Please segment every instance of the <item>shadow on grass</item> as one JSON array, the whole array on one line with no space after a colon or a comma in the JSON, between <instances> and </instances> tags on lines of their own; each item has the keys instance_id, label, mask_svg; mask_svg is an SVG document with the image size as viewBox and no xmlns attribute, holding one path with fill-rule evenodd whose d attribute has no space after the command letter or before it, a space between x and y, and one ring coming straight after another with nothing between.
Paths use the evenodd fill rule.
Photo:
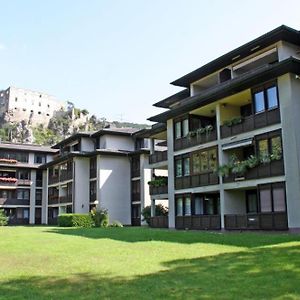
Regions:
<instances>
[{"instance_id":1,"label":"shadow on grass","mask_svg":"<svg viewBox=\"0 0 300 300\"><path fill-rule=\"evenodd\" d=\"M218 244L251 248L256 247L279 244L294 241L300 241L300 235L295 235L284 233L279 234L246 232L241 233L237 232L227 233L216 232L194 231L181 231L161 229L154 229L138 227L110 228L93 228L89 229L81 228L58 228L52 228L46 232L48 232L66 235L80 236L81 237L96 239L104 239L104 238L127 242L163 241L166 242L182 243L186 244L199 243L205 243Z\"/></svg>"},{"instance_id":2,"label":"shadow on grass","mask_svg":"<svg viewBox=\"0 0 300 300\"><path fill-rule=\"evenodd\" d=\"M72 274L64 278L41 276L32 276L15 278L3 282L0 286L0 299L114 299L158 299L162 298L189 299L273 299L300 299L300 246L287 245L268 248L259 248L237 253L225 254L210 257L172 261L165 263L167 270L152 274L137 276L130 278L114 277L112 274L105 276L95 272L95 274L90 273Z\"/></svg>"}]
</instances>

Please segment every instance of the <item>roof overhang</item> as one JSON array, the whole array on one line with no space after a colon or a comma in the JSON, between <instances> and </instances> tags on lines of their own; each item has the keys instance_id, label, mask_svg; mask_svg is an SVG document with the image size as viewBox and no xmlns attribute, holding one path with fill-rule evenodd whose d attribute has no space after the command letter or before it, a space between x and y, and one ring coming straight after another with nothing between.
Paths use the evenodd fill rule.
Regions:
<instances>
[{"instance_id":1,"label":"roof overhang","mask_svg":"<svg viewBox=\"0 0 300 300\"><path fill-rule=\"evenodd\" d=\"M273 79L284 74L289 73L300 74L300 60L292 57L272 65L266 65L257 69L248 72L240 76L213 87L198 95L186 99L182 104L175 108L155 116L149 118L148 120L155 122L165 123L167 120L183 114L223 98L237 93L268 80Z\"/></svg>"}]
</instances>

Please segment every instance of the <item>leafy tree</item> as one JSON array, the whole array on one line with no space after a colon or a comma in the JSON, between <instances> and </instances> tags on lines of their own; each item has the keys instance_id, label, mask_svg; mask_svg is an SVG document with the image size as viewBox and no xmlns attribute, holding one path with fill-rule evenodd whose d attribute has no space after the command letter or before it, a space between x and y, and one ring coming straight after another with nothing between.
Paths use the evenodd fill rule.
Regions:
<instances>
[{"instance_id":1,"label":"leafy tree","mask_svg":"<svg viewBox=\"0 0 300 300\"><path fill-rule=\"evenodd\" d=\"M0 209L0 226L4 226L8 224L8 218L5 214L4 210L2 209Z\"/></svg>"},{"instance_id":2,"label":"leafy tree","mask_svg":"<svg viewBox=\"0 0 300 300\"><path fill-rule=\"evenodd\" d=\"M156 206L155 204L155 216L168 216L168 209L161 204L157 204ZM144 221L146 221L148 225L150 224L151 212L151 206L147 206L142 210L143 220Z\"/></svg>"}]
</instances>

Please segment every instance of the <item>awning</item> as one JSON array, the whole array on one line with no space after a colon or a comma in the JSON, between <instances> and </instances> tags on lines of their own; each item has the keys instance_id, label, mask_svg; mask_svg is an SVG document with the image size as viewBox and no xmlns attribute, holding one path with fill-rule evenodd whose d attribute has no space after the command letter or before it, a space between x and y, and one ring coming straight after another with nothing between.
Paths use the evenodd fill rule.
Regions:
<instances>
[{"instance_id":1,"label":"awning","mask_svg":"<svg viewBox=\"0 0 300 300\"><path fill-rule=\"evenodd\" d=\"M247 139L242 140L235 142L229 143L222 145L222 150L227 150L237 148L245 147L251 145L252 145L253 141L253 138L249 138Z\"/></svg>"}]
</instances>

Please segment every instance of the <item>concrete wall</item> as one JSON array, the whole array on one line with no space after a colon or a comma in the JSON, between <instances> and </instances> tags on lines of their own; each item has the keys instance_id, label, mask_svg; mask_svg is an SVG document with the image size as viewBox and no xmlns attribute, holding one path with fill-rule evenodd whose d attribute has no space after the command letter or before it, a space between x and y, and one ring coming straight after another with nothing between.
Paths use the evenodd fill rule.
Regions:
<instances>
[{"instance_id":1,"label":"concrete wall","mask_svg":"<svg viewBox=\"0 0 300 300\"><path fill-rule=\"evenodd\" d=\"M99 187L98 185L99 193L99 203L100 207L108 209L109 216L110 218L110 222L117 220L123 224L130 225L131 223L131 203L130 170L130 162L128 157L120 156L114 156L100 155L98 167L99 177Z\"/></svg>"},{"instance_id":2,"label":"concrete wall","mask_svg":"<svg viewBox=\"0 0 300 300\"><path fill-rule=\"evenodd\" d=\"M285 169L287 205L288 221L289 228L300 228L300 219L299 215L300 209L300 136L299 126L300 106L300 80L295 78L295 74L287 74L278 78L278 88L279 94L282 125L282 130L283 152Z\"/></svg>"},{"instance_id":3,"label":"concrete wall","mask_svg":"<svg viewBox=\"0 0 300 300\"><path fill-rule=\"evenodd\" d=\"M94 151L95 145L93 139L86 137L82 137L81 140L81 151Z\"/></svg>"},{"instance_id":4,"label":"concrete wall","mask_svg":"<svg viewBox=\"0 0 300 300\"><path fill-rule=\"evenodd\" d=\"M290 57L293 56L297 58L300 58L300 47L289 43L284 41L282 41L278 43L278 57L279 61L281 61Z\"/></svg>"},{"instance_id":5,"label":"concrete wall","mask_svg":"<svg viewBox=\"0 0 300 300\"><path fill-rule=\"evenodd\" d=\"M88 213L89 211L89 167L90 163L89 158L81 157L75 157L74 160L74 179L73 184L74 188L73 201L73 212L78 213Z\"/></svg>"},{"instance_id":6,"label":"concrete wall","mask_svg":"<svg viewBox=\"0 0 300 300\"><path fill-rule=\"evenodd\" d=\"M224 191L224 203L223 201L224 209L223 207L224 214L242 214L246 213L246 200L245 191L241 190L237 190L233 191Z\"/></svg>"},{"instance_id":7,"label":"concrete wall","mask_svg":"<svg viewBox=\"0 0 300 300\"><path fill-rule=\"evenodd\" d=\"M104 135L100 137L100 149L109 149L120 150L133 151L135 148L134 142L131 136L126 136L106 135Z\"/></svg>"}]
</instances>

